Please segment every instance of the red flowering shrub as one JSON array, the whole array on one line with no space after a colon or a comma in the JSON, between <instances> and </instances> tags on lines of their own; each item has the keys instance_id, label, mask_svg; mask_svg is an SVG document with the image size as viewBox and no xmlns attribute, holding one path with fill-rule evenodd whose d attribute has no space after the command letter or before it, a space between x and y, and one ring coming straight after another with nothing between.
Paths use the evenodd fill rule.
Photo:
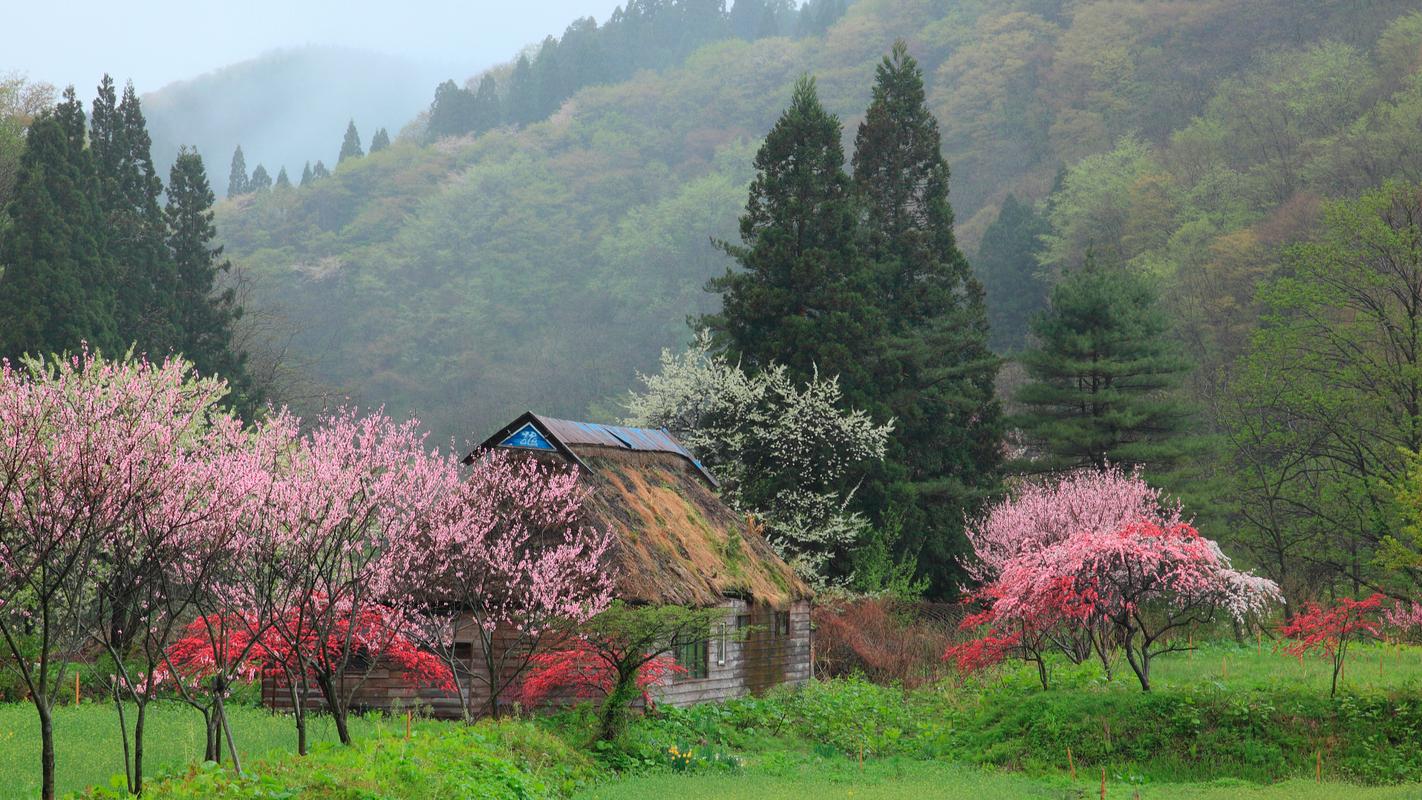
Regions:
<instances>
[{"instance_id":1,"label":"red flowering shrub","mask_svg":"<svg viewBox=\"0 0 1422 800\"><path fill-rule=\"evenodd\" d=\"M526 706L534 706L548 699L566 697L581 699L602 700L613 690L616 680L616 671L606 659L600 656L584 640L578 639L571 646L534 654L530 660L530 670L520 689L519 700ZM651 707L653 702L648 689L669 676L686 673L686 669L667 654L653 658L642 666L637 673L636 684L647 707Z\"/></svg>"},{"instance_id":2,"label":"red flowering shrub","mask_svg":"<svg viewBox=\"0 0 1422 800\"><path fill-rule=\"evenodd\" d=\"M1376 593L1362 601L1343 597L1328 608L1312 602L1291 621L1281 627L1281 634L1292 641L1285 649L1292 655L1300 657L1309 652L1318 652L1333 661L1331 695L1335 694L1350 643L1362 638L1376 638L1380 637L1383 596Z\"/></svg>"}]
</instances>

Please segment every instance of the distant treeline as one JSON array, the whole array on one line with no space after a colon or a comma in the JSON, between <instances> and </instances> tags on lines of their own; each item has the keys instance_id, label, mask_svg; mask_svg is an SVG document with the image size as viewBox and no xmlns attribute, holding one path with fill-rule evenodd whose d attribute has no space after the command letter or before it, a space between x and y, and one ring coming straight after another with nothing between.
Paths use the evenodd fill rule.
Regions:
<instances>
[{"instance_id":1,"label":"distant treeline","mask_svg":"<svg viewBox=\"0 0 1422 800\"><path fill-rule=\"evenodd\" d=\"M567 28L561 39L548 35L532 56L522 53L502 83L493 73L485 73L472 91L449 80L437 87L426 132L428 141L486 131L504 124L527 124L545 119L582 87L624 80L639 69L656 69L680 64L685 57L704 44L734 37L750 41L777 36L803 37L822 34L845 13L849 0L811 0L798 8L793 0L738 0L728 9L725 0L630 0L625 7L619 7L600 28L592 17L578 19Z\"/></svg>"}]
</instances>

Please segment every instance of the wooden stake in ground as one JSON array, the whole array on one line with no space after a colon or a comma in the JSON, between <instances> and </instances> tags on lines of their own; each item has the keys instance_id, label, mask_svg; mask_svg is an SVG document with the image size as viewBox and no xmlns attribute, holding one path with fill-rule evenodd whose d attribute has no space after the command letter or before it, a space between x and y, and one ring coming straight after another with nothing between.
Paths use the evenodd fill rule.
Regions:
<instances>
[{"instance_id":1,"label":"wooden stake in ground","mask_svg":"<svg viewBox=\"0 0 1422 800\"><path fill-rule=\"evenodd\" d=\"M1227 680L1228 678L1228 673L1227 656L1222 656L1222 679Z\"/></svg>"},{"instance_id":2,"label":"wooden stake in ground","mask_svg":"<svg viewBox=\"0 0 1422 800\"><path fill-rule=\"evenodd\" d=\"M80 677L77 670L74 677L74 703L77 707L80 703Z\"/></svg>"},{"instance_id":3,"label":"wooden stake in ground","mask_svg":"<svg viewBox=\"0 0 1422 800\"><path fill-rule=\"evenodd\" d=\"M1106 796L1106 773L1103 766L1101 770L1100 796L1101 800L1105 800Z\"/></svg>"},{"instance_id":4,"label":"wooden stake in ground","mask_svg":"<svg viewBox=\"0 0 1422 800\"><path fill-rule=\"evenodd\" d=\"M407 709L405 737L407 741L411 738L412 718L412 710Z\"/></svg>"},{"instance_id":5,"label":"wooden stake in ground","mask_svg":"<svg viewBox=\"0 0 1422 800\"><path fill-rule=\"evenodd\" d=\"M1316 752L1316 782L1320 783L1322 782L1321 769L1322 765L1321 754L1321 749Z\"/></svg>"},{"instance_id":6,"label":"wooden stake in ground","mask_svg":"<svg viewBox=\"0 0 1422 800\"><path fill-rule=\"evenodd\" d=\"M1077 777L1076 770L1074 764L1073 755L1070 747L1068 745L1067 750L1067 755L1069 770L1072 780L1075 781Z\"/></svg>"}]
</instances>

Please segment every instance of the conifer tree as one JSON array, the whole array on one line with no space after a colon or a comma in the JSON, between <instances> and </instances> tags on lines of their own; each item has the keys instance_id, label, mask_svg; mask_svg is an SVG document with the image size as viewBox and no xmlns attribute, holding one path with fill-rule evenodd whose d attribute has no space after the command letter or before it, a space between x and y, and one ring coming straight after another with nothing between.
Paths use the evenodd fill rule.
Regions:
<instances>
[{"instance_id":1,"label":"conifer tree","mask_svg":"<svg viewBox=\"0 0 1422 800\"><path fill-rule=\"evenodd\" d=\"M304 166L302 175L300 181L300 186L304 187L310 184L313 179L313 173L311 165L309 161L307 161Z\"/></svg>"},{"instance_id":2,"label":"conifer tree","mask_svg":"<svg viewBox=\"0 0 1422 800\"><path fill-rule=\"evenodd\" d=\"M538 104L538 87L534 77L532 66L526 54L522 54L518 59L511 74L508 99L509 109L509 120L518 125L527 125L540 119Z\"/></svg>"},{"instance_id":3,"label":"conifer tree","mask_svg":"<svg viewBox=\"0 0 1422 800\"><path fill-rule=\"evenodd\" d=\"M473 115L473 132L480 133L495 128L502 122L502 111L495 78L489 74L485 74L480 82L475 95L472 109Z\"/></svg>"},{"instance_id":4,"label":"conifer tree","mask_svg":"<svg viewBox=\"0 0 1422 800\"><path fill-rule=\"evenodd\" d=\"M855 247L856 229L849 175L845 174L840 121L821 106L812 77L804 76L796 84L790 105L768 134L754 161L756 172L740 224L741 244L718 243L741 267L711 281L707 288L722 294L722 310L701 320L715 337L717 347L752 371L767 369L772 362L785 364L795 380L805 381L817 374L840 376L848 404L861 405L859 390L867 384L860 344L873 340L877 316L863 294L872 288Z\"/></svg>"},{"instance_id":5,"label":"conifer tree","mask_svg":"<svg viewBox=\"0 0 1422 800\"><path fill-rule=\"evenodd\" d=\"M279 171L274 184L274 188L279 189L289 189L292 185L284 166L282 166Z\"/></svg>"},{"instance_id":6,"label":"conifer tree","mask_svg":"<svg viewBox=\"0 0 1422 800\"><path fill-rule=\"evenodd\" d=\"M265 169L263 165L259 164L253 170L248 186L249 192L257 193L266 191L270 189L272 185L272 180L269 174Z\"/></svg>"},{"instance_id":7,"label":"conifer tree","mask_svg":"<svg viewBox=\"0 0 1422 800\"><path fill-rule=\"evenodd\" d=\"M361 158L364 154L359 135L352 119L348 124L338 158L338 164L352 158Z\"/></svg>"},{"instance_id":8,"label":"conifer tree","mask_svg":"<svg viewBox=\"0 0 1422 800\"><path fill-rule=\"evenodd\" d=\"M232 157L227 194L230 198L250 192L248 175L246 169L245 159L240 145L238 145Z\"/></svg>"},{"instance_id":9,"label":"conifer tree","mask_svg":"<svg viewBox=\"0 0 1422 800\"><path fill-rule=\"evenodd\" d=\"M996 219L985 231L974 263L975 271L985 288L990 328L989 344L995 352L1008 354L1020 351L1026 343L1030 319L1046 307L1048 286L1041 273L1038 256L1041 251L1041 237L1050 230L1045 218L1032 207L1009 194L1003 203Z\"/></svg>"},{"instance_id":10,"label":"conifer tree","mask_svg":"<svg viewBox=\"0 0 1422 800\"><path fill-rule=\"evenodd\" d=\"M957 558L966 546L961 524L997 486L1000 481L1002 421L993 390L999 361L987 347L987 321L981 288L956 243L948 195L949 169L941 154L938 124L926 106L921 71L901 39L878 66L870 105L857 133L853 165L854 184L862 215L865 255L874 262L875 291L868 298L883 319L883 339L870 351L869 382L863 387L863 407L877 418L897 420L883 468L866 480L861 498L881 522L897 516L905 532L901 546L918 556L920 566L939 592L949 592L958 575Z\"/></svg>"},{"instance_id":11,"label":"conifer tree","mask_svg":"<svg viewBox=\"0 0 1422 800\"><path fill-rule=\"evenodd\" d=\"M318 160L312 168L312 176L313 180L318 180L329 177L330 173L328 169L321 160Z\"/></svg>"},{"instance_id":12,"label":"conifer tree","mask_svg":"<svg viewBox=\"0 0 1422 800\"><path fill-rule=\"evenodd\" d=\"M90 140L96 171L99 206L104 226L105 255L113 270L115 294L115 320L120 341L156 358L169 352L176 336L173 264L164 240L165 236L160 197L163 188L151 158L151 141L138 97L131 81L124 89L121 100L115 106L112 80L105 74L94 102Z\"/></svg>"},{"instance_id":13,"label":"conifer tree","mask_svg":"<svg viewBox=\"0 0 1422 800\"><path fill-rule=\"evenodd\" d=\"M1124 268L1102 265L1090 256L1082 267L1065 273L1051 292L1049 310L1032 322L1035 344L1020 356L1031 380L1018 391L1017 399L1028 409L1015 421L1037 451L1034 468L1061 469L1085 466L1103 467L1108 463L1166 467L1191 448L1185 432L1188 411L1172 394L1188 367L1170 337L1169 320L1157 304L1157 292L1148 279Z\"/></svg>"},{"instance_id":14,"label":"conifer tree","mask_svg":"<svg viewBox=\"0 0 1422 800\"><path fill-rule=\"evenodd\" d=\"M232 326L242 313L232 287L219 287L219 278L230 271L230 262L222 258L222 247L211 244L216 234L212 207L215 201L200 154L183 147L171 169L165 211L167 244L173 254L180 336L177 346L201 374L224 377L233 389L232 399L240 411L251 411L258 401L245 366L245 354L234 351Z\"/></svg>"},{"instance_id":15,"label":"conifer tree","mask_svg":"<svg viewBox=\"0 0 1422 800\"><path fill-rule=\"evenodd\" d=\"M7 206L12 223L6 234L0 285L0 354L13 360L26 353L39 354L76 349L83 343L110 353L120 350L113 315L112 277L103 254L101 221L91 155L84 147L86 115L71 86L56 109L37 118L29 128L19 166L13 201Z\"/></svg>"},{"instance_id":16,"label":"conifer tree","mask_svg":"<svg viewBox=\"0 0 1422 800\"><path fill-rule=\"evenodd\" d=\"M373 154L389 147L390 141L386 128L378 128L372 137L369 152Z\"/></svg>"}]
</instances>

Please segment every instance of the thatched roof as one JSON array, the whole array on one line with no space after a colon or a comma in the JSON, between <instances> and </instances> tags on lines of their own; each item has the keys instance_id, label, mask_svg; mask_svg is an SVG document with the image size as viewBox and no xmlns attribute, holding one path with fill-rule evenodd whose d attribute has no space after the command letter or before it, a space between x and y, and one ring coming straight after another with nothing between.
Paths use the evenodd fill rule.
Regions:
<instances>
[{"instance_id":1,"label":"thatched roof","mask_svg":"<svg viewBox=\"0 0 1422 800\"><path fill-rule=\"evenodd\" d=\"M617 571L617 595L628 601L699 606L715 604L727 597L739 597L784 608L792 601L811 597L811 590L765 542L758 524L736 513L717 495L713 478L669 432L617 427L612 442L600 441L603 431L589 429L570 443L569 426L588 426L526 414L490 437L481 448L514 447L539 457L560 458L577 464L589 494L585 507L592 523L612 529L615 537L611 567ZM539 437L522 436L513 444L502 444L530 424Z\"/></svg>"}]
</instances>

